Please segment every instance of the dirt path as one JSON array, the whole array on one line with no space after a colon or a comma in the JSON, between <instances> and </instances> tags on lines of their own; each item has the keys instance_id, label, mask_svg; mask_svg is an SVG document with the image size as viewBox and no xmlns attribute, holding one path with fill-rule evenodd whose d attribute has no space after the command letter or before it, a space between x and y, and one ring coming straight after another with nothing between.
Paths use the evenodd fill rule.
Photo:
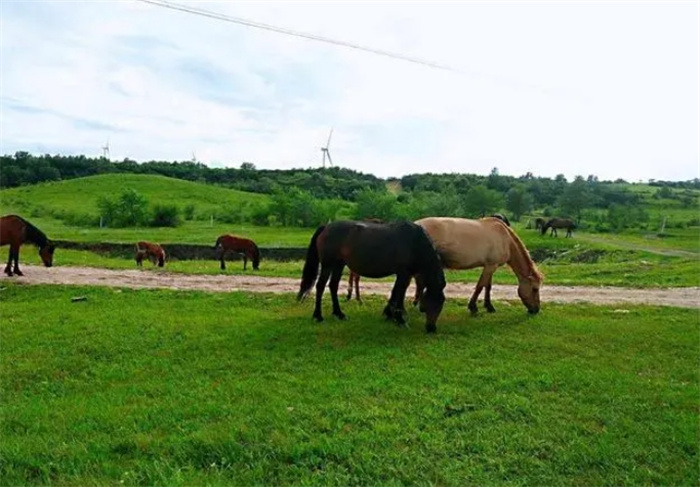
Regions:
<instances>
[{"instance_id":1,"label":"dirt path","mask_svg":"<svg viewBox=\"0 0 700 487\"><path fill-rule=\"evenodd\" d=\"M164 272L147 272L135 270L113 270L78 267L57 267L47 268L25 265L23 269L26 276L9 278L2 273L0 283L11 281L24 284L65 284L139 288L164 288L182 290L197 290L215 292L241 291L283 293L297 293L299 285L299 279L254 276L250 275L189 275ZM638 289L607 287L564 286L544 285L541 292L543 302L614 304L645 304L673 306L700 309L700 288ZM366 279L361 282L361 292L368 294L390 295L392 283L372 281ZM457 283L448 283L445 294L449 297L468 298L473 291L473 284ZM517 300L516 285L493 285L492 296L494 300ZM407 294L413 295L412 284ZM346 288L344 282L341 289L345 292Z\"/></svg>"}]
</instances>

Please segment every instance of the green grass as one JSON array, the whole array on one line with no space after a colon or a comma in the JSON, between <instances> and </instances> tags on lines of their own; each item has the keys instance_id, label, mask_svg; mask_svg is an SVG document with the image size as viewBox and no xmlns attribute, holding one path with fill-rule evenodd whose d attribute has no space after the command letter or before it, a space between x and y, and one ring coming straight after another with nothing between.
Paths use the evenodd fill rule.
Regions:
<instances>
[{"instance_id":1,"label":"green grass","mask_svg":"<svg viewBox=\"0 0 700 487\"><path fill-rule=\"evenodd\" d=\"M9 285L2 290L0 449L0 485L607 485L696 485L698 480L699 344L697 311L668 308L629 307L626 314L607 307L547 305L536 318L515 307L473 318L464 314L464 303L449 301L434 336L425 335L420 314L410 309L412 328L402 330L380 319L381 299L369 299L365 306L347 305L348 322L312 323L310 303L296 304L292 295L215 294ZM86 302L70 302L77 295L88 297Z\"/></svg>"}]
</instances>

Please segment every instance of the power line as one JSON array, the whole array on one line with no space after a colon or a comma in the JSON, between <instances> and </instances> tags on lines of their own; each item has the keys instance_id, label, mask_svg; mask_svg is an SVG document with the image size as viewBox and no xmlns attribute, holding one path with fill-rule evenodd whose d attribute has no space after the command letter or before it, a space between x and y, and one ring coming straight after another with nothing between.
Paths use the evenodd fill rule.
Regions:
<instances>
[{"instance_id":1,"label":"power line","mask_svg":"<svg viewBox=\"0 0 700 487\"><path fill-rule=\"evenodd\" d=\"M237 24L266 30L278 33L317 41L359 50L430 67L455 72L459 72L455 69L446 65L425 60L414 57L365 46L309 33L302 32L236 17L162 0L137 0L144 3L193 14Z\"/></svg>"}]
</instances>

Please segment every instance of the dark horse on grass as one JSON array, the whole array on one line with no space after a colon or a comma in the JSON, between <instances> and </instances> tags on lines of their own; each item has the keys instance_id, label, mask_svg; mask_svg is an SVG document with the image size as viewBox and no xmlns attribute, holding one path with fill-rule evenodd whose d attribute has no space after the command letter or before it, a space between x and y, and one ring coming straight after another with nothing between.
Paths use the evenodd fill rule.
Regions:
<instances>
[{"instance_id":1,"label":"dark horse on grass","mask_svg":"<svg viewBox=\"0 0 700 487\"><path fill-rule=\"evenodd\" d=\"M541 234L545 235L547 230L551 228L550 236L558 236L557 229L567 229L566 237L572 237L572 230L576 228L576 224L573 220L564 218L553 218L544 223L541 229Z\"/></svg>"},{"instance_id":2,"label":"dark horse on grass","mask_svg":"<svg viewBox=\"0 0 700 487\"><path fill-rule=\"evenodd\" d=\"M436 323L445 301L444 290L446 283L440 259L430 239L422 228L411 222L397 222L386 224L351 221L337 221L318 227L310 240L297 299L302 301L316 281L316 297L313 318L320 322L323 318L321 307L324 289L330 277L329 287L333 306L333 315L342 320L346 318L340 307L337 294L345 265L360 276L375 278L396 275L396 280L388 303L382 312L387 319L394 319L399 325L404 325L404 301L407 288L413 275L420 275L425 281L426 291L421 298L420 309L426 313L426 330L430 333L436 331ZM321 268L318 280L319 264Z\"/></svg>"},{"instance_id":3,"label":"dark horse on grass","mask_svg":"<svg viewBox=\"0 0 700 487\"><path fill-rule=\"evenodd\" d=\"M36 245L39 249L39 254L45 266L50 268L52 265L55 245L41 230L22 218L16 215L7 215L0 218L0 246L10 245L9 257L4 272L9 276L15 274L19 276L23 275L18 266L19 254L21 245L28 242ZM14 269L11 267L14 260Z\"/></svg>"},{"instance_id":4,"label":"dark horse on grass","mask_svg":"<svg viewBox=\"0 0 700 487\"><path fill-rule=\"evenodd\" d=\"M353 289L354 285L356 301L362 303L360 295L359 285L360 279L360 275L350 270L348 282L348 290L347 299L348 301L352 299ZM384 223L384 221L380 219L374 218L367 218L362 221L377 223Z\"/></svg>"},{"instance_id":5,"label":"dark horse on grass","mask_svg":"<svg viewBox=\"0 0 700 487\"><path fill-rule=\"evenodd\" d=\"M225 256L227 252L232 252L242 254L244 263L243 269L246 270L248 259L251 259L254 271L259 269L260 253L258 246L252 240L238 237L228 234L224 234L217 238L215 245L216 257L220 262L220 269L225 271Z\"/></svg>"}]
</instances>

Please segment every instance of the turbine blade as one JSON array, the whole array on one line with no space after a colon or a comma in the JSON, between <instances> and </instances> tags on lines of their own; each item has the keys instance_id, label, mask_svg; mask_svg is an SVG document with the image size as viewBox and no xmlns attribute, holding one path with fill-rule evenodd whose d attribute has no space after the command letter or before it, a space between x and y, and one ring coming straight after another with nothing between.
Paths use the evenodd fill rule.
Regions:
<instances>
[{"instance_id":1,"label":"turbine blade","mask_svg":"<svg viewBox=\"0 0 700 487\"><path fill-rule=\"evenodd\" d=\"M331 139L333 132L333 127L330 131L328 139L326 146L326 148L328 148L330 144Z\"/></svg>"},{"instance_id":2,"label":"turbine blade","mask_svg":"<svg viewBox=\"0 0 700 487\"><path fill-rule=\"evenodd\" d=\"M332 160L330 154L330 152L328 151L326 151L328 155L329 163L330 166L333 166Z\"/></svg>"}]
</instances>

